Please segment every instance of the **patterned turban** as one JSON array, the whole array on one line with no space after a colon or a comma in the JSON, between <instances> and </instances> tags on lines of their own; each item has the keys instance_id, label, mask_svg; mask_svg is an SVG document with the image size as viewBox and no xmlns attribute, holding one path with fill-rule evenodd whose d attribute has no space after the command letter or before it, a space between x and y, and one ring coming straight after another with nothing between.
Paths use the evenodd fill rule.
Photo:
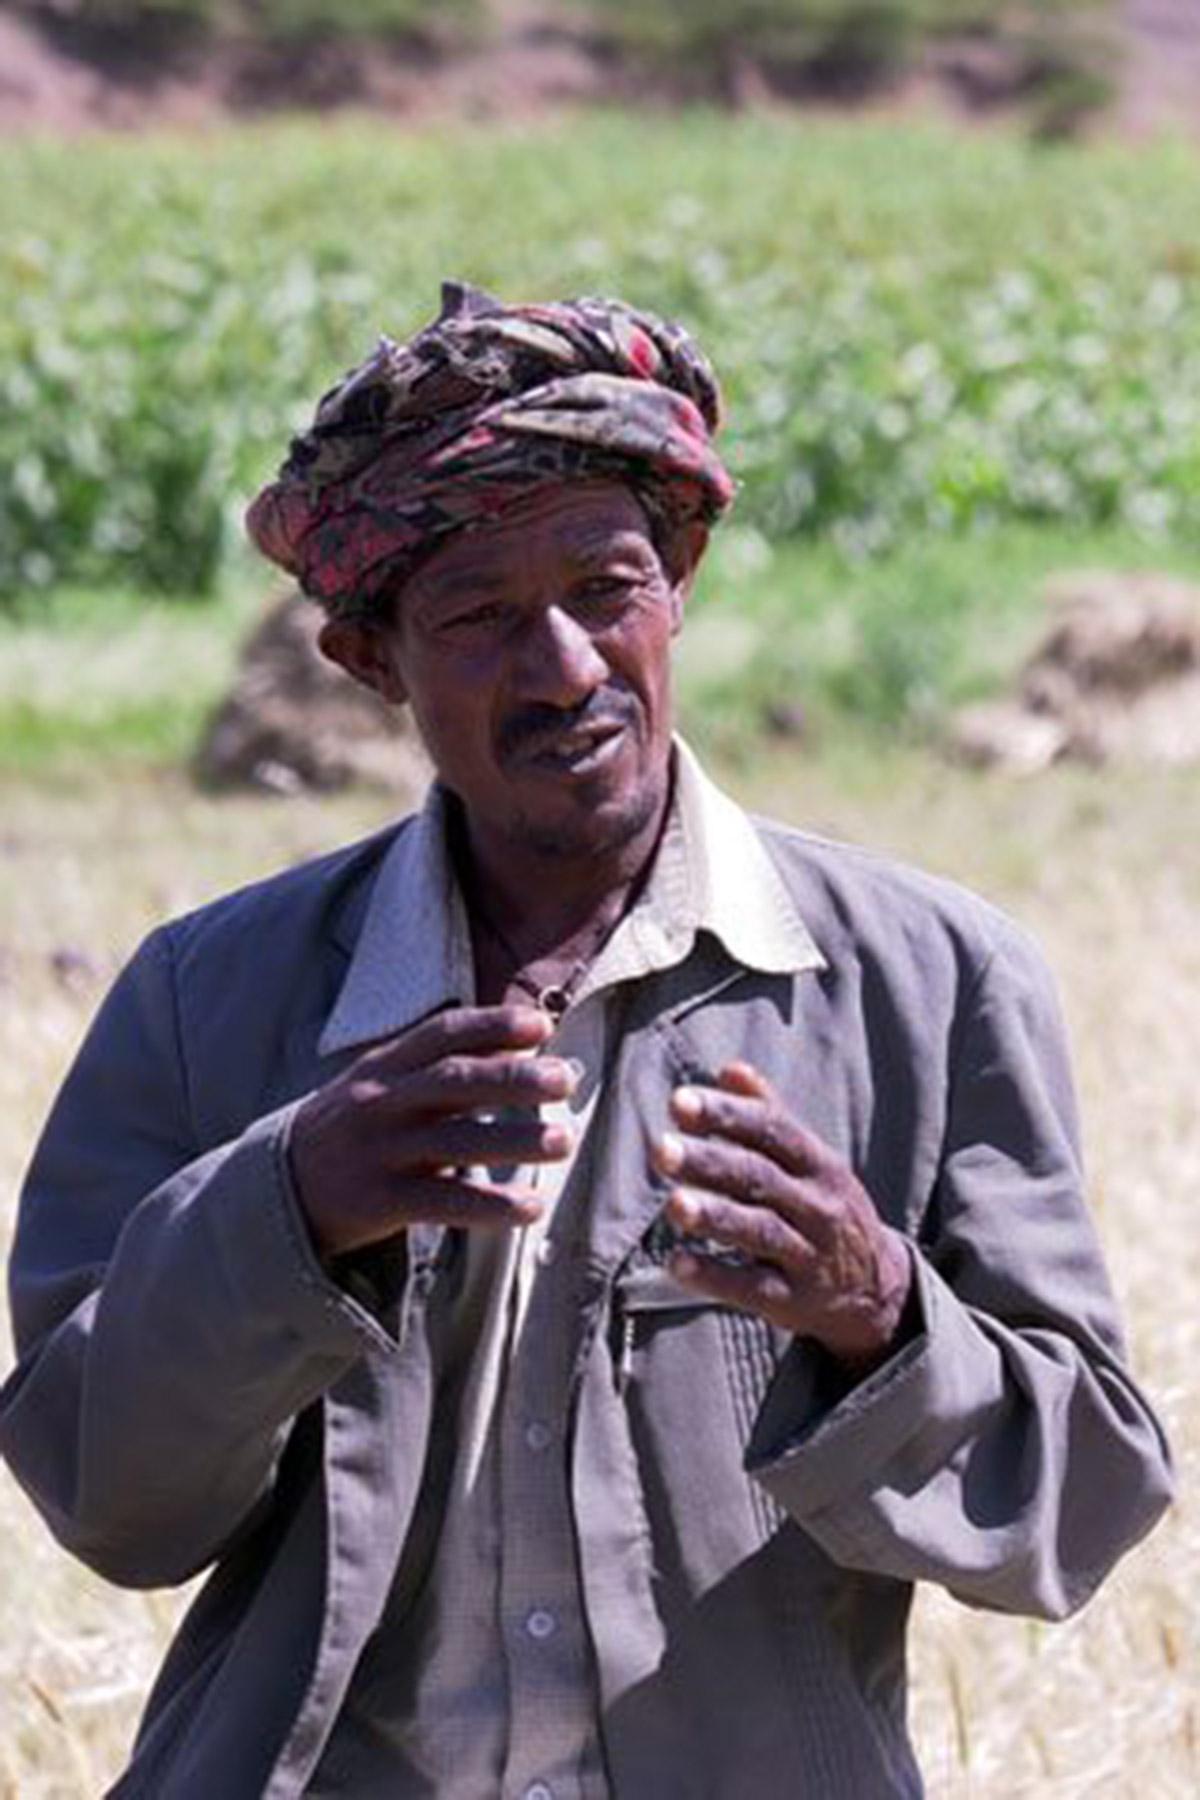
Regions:
<instances>
[{"instance_id":1,"label":"patterned turban","mask_svg":"<svg viewBox=\"0 0 1200 1800\"><path fill-rule=\"evenodd\" d=\"M306 593L339 616L368 616L387 604L422 560L452 533L477 526L535 487L586 477L613 477L633 487L654 524L711 523L731 504L735 484L710 443L722 417L719 388L705 356L682 328L613 300L599 299L510 307L467 285L446 283L440 317L403 345L383 337L374 353L320 401L312 427L294 440L280 474L256 497L247 514L247 529L260 550L292 575Z\"/></svg>"}]
</instances>

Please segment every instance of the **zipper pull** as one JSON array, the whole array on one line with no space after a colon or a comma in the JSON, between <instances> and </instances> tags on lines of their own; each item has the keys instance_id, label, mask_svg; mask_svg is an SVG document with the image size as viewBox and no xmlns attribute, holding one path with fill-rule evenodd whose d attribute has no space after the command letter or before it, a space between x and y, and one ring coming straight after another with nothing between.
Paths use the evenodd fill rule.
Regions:
<instances>
[{"instance_id":1,"label":"zipper pull","mask_svg":"<svg viewBox=\"0 0 1200 1800\"><path fill-rule=\"evenodd\" d=\"M620 1395L624 1396L631 1378L634 1334L634 1322L633 1313L623 1309L620 1320L620 1343L617 1367L617 1390Z\"/></svg>"}]
</instances>

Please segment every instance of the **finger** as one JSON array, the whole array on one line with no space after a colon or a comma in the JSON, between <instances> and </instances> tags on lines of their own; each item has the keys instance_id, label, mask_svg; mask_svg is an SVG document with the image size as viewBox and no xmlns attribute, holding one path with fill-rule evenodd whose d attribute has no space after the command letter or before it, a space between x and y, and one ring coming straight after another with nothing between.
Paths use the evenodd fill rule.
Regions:
<instances>
[{"instance_id":1,"label":"finger","mask_svg":"<svg viewBox=\"0 0 1200 1800\"><path fill-rule=\"evenodd\" d=\"M651 1145L651 1156L658 1170L678 1185L726 1196L749 1206L769 1209L780 1214L817 1249L827 1244L834 1224L834 1208L818 1183L789 1174L777 1158L750 1147L719 1138L683 1137L667 1131Z\"/></svg>"},{"instance_id":2,"label":"finger","mask_svg":"<svg viewBox=\"0 0 1200 1800\"><path fill-rule=\"evenodd\" d=\"M533 1223L544 1212L543 1204L530 1189L515 1187L493 1188L486 1181L468 1182L459 1175L408 1174L388 1184L377 1184L369 1194L358 1198L353 1210L327 1221L318 1236L325 1254L343 1255L381 1242L415 1225L427 1225L477 1229L516 1229Z\"/></svg>"},{"instance_id":3,"label":"finger","mask_svg":"<svg viewBox=\"0 0 1200 1800\"><path fill-rule=\"evenodd\" d=\"M816 1134L799 1124L776 1100L710 1087L687 1085L674 1089L670 1103L672 1116L684 1131L694 1135L719 1136L764 1154L795 1175L812 1175L824 1171L834 1159L833 1153Z\"/></svg>"},{"instance_id":4,"label":"finger","mask_svg":"<svg viewBox=\"0 0 1200 1800\"><path fill-rule=\"evenodd\" d=\"M471 1008L448 1008L431 1016L405 1032L372 1046L359 1061L362 1067L382 1076L396 1076L454 1055L477 1055L500 1051L535 1051L553 1033L554 1023L545 1012L528 1004Z\"/></svg>"},{"instance_id":5,"label":"finger","mask_svg":"<svg viewBox=\"0 0 1200 1800\"><path fill-rule=\"evenodd\" d=\"M554 1162L564 1160L573 1150L574 1136L570 1128L562 1124L544 1124L534 1118L488 1120L464 1118L453 1118L398 1134L388 1147L387 1162L393 1170L437 1170L446 1166L481 1165L492 1167Z\"/></svg>"},{"instance_id":6,"label":"finger","mask_svg":"<svg viewBox=\"0 0 1200 1800\"><path fill-rule=\"evenodd\" d=\"M533 1223L544 1211L543 1202L530 1189L517 1187L493 1188L485 1182L469 1182L458 1176L429 1176L406 1176L395 1186L387 1204L396 1216L392 1228L416 1223L481 1229L514 1229Z\"/></svg>"},{"instance_id":7,"label":"finger","mask_svg":"<svg viewBox=\"0 0 1200 1800\"><path fill-rule=\"evenodd\" d=\"M488 1057L454 1053L429 1066L406 1073L378 1096L392 1108L414 1117L516 1107L533 1108L569 1098L578 1086L582 1073L581 1065L569 1059L497 1052Z\"/></svg>"},{"instance_id":8,"label":"finger","mask_svg":"<svg viewBox=\"0 0 1200 1800\"><path fill-rule=\"evenodd\" d=\"M744 1061L738 1060L723 1066L718 1072L717 1084L729 1091L749 1097L772 1101L775 1097L774 1090L766 1078L752 1065Z\"/></svg>"},{"instance_id":9,"label":"finger","mask_svg":"<svg viewBox=\"0 0 1200 1800\"><path fill-rule=\"evenodd\" d=\"M679 1185L725 1195L749 1205L787 1210L791 1178L772 1159L749 1147L720 1140L681 1136L667 1131L651 1144L653 1161L661 1173Z\"/></svg>"},{"instance_id":10,"label":"finger","mask_svg":"<svg viewBox=\"0 0 1200 1800\"><path fill-rule=\"evenodd\" d=\"M680 1251L671 1258L670 1271L679 1281L719 1303L766 1318L771 1322L787 1326L796 1309L796 1299L791 1285L777 1269L764 1266L735 1268L690 1251Z\"/></svg>"},{"instance_id":11,"label":"finger","mask_svg":"<svg viewBox=\"0 0 1200 1800\"><path fill-rule=\"evenodd\" d=\"M667 1199L667 1214L685 1236L702 1238L738 1251L753 1262L771 1265L797 1277L810 1271L816 1254L809 1242L778 1213L765 1207L747 1206L730 1199L674 1189Z\"/></svg>"},{"instance_id":12,"label":"finger","mask_svg":"<svg viewBox=\"0 0 1200 1800\"><path fill-rule=\"evenodd\" d=\"M402 1180L378 1189L349 1214L327 1223L326 1234L338 1256L382 1241L411 1226L451 1226L488 1231L519 1229L542 1215L542 1202L527 1188L493 1188L485 1181L464 1181L460 1175L405 1175Z\"/></svg>"}]
</instances>

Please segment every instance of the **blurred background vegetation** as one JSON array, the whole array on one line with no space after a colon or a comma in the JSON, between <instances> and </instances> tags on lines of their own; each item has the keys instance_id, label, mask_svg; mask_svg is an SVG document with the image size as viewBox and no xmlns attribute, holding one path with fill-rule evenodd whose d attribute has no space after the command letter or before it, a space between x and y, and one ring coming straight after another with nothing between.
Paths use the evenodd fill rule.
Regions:
<instances>
[{"instance_id":1,"label":"blurred background vegetation","mask_svg":"<svg viewBox=\"0 0 1200 1800\"><path fill-rule=\"evenodd\" d=\"M536 10L542 27L574 23L592 31L597 44L626 63L667 77L677 90L744 97L748 77L807 94L868 90L906 70L927 46L951 39L1003 46L1008 56L1008 81L1035 93L1045 119L1074 119L1105 100L1111 91L1112 31L1120 0L650 0L548 0ZM219 37L282 46L332 39L398 40L449 45L485 38L514 8L513 0L0 0L0 11L18 12L45 25L161 46Z\"/></svg>"},{"instance_id":2,"label":"blurred background vegetation","mask_svg":"<svg viewBox=\"0 0 1200 1800\"><path fill-rule=\"evenodd\" d=\"M402 336L435 310L441 278L462 275L511 296L605 290L686 320L713 354L728 395L727 453L742 485L735 517L712 556L688 658L706 715L758 725L794 702L810 715L923 732L952 705L1001 684L1029 645L1044 574L1071 561L1200 567L1200 237L1193 144L1046 140L1046 113L1009 112L998 129L868 109L817 118L792 101L843 93L851 75L877 84L939 42L1004 56L1005 78L1063 99L1062 80L1117 74L1106 0L657 0L554 0L533 10L538 32L584 28L589 52L648 82L658 105L404 131L382 120L259 122L191 136L130 134L61 142L37 135L0 140L0 616L50 641L133 606L206 602L210 630L231 642L271 578L246 561L240 512L322 390L384 330ZM375 47L417 30L447 58L497 35L512 9L477 0L0 0L47 29L178 46L180 30L275 40L364 32ZM178 745L204 704L165 661L120 703L131 742ZM0 698L0 748L51 743L66 723L31 698L26 663ZM748 64L771 84L769 106L745 106Z\"/></svg>"},{"instance_id":3,"label":"blurred background vegetation","mask_svg":"<svg viewBox=\"0 0 1200 1800\"><path fill-rule=\"evenodd\" d=\"M1068 76L1091 80L1103 77L1102 50L1114 12L1113 0L1041 0L1041 4L1021 5L999 0L655 0L572 0L624 49L659 58L682 59L687 65L733 84L746 63L764 65L808 91L876 83L908 65L928 43L950 37L1000 41L1021 54L1025 79L1034 84Z\"/></svg>"},{"instance_id":4,"label":"blurred background vegetation","mask_svg":"<svg viewBox=\"0 0 1200 1800\"><path fill-rule=\"evenodd\" d=\"M130 32L153 30L165 24L206 32L226 32L271 39L297 37L313 33L334 33L342 35L382 35L432 29L445 22L478 16L487 0L3 0L7 9L36 18L63 20L99 30Z\"/></svg>"},{"instance_id":5,"label":"blurred background vegetation","mask_svg":"<svg viewBox=\"0 0 1200 1800\"><path fill-rule=\"evenodd\" d=\"M910 55L928 36L965 31L1026 36L1057 32L1112 10L1111 0L926 0L652 0L560 0L564 9L574 10L624 45L701 59L733 53L806 60L846 51L870 64L885 64ZM294 36L315 31L370 35L433 29L460 20L486 20L496 10L489 0L3 0L3 9L131 32L165 19L208 31L231 31L267 37Z\"/></svg>"}]
</instances>

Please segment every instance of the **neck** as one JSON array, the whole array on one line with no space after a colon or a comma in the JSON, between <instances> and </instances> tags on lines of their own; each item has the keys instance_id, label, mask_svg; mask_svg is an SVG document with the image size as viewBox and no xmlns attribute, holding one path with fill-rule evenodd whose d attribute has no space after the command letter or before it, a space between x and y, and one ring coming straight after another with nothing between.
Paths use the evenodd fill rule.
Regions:
<instances>
[{"instance_id":1,"label":"neck","mask_svg":"<svg viewBox=\"0 0 1200 1800\"><path fill-rule=\"evenodd\" d=\"M526 961L564 950L575 940L610 930L627 907L650 869L666 817L672 788L669 780L658 805L643 826L617 845L600 846L574 857L508 840L494 841L476 830L457 807L451 808L451 843L468 911L497 927Z\"/></svg>"}]
</instances>

